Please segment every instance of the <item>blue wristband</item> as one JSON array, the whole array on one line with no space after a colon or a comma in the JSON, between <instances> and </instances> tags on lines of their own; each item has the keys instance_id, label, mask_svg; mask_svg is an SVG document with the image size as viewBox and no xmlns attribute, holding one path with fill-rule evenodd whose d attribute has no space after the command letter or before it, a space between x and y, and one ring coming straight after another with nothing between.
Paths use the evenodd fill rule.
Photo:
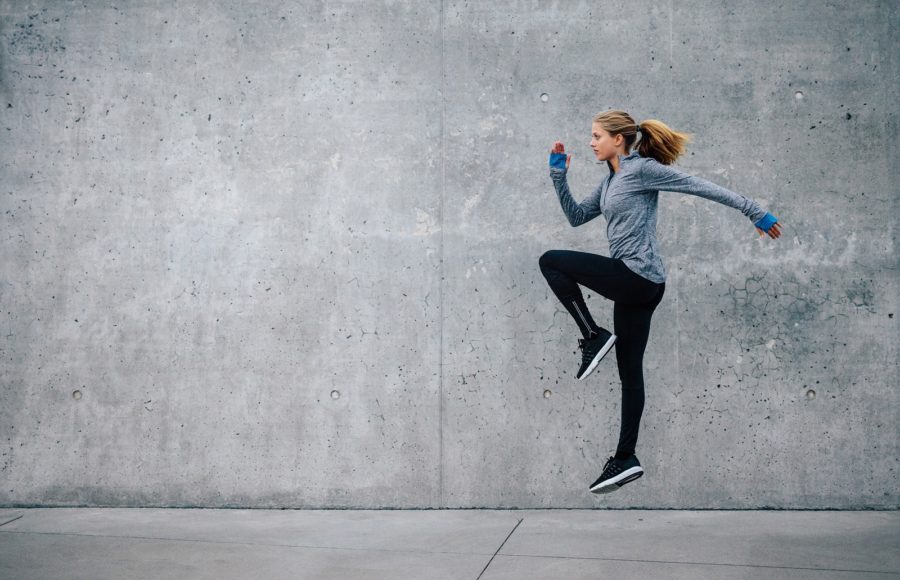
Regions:
<instances>
[{"instance_id":1,"label":"blue wristband","mask_svg":"<svg viewBox=\"0 0 900 580\"><path fill-rule=\"evenodd\" d=\"M566 161L567 155L564 153L550 153L549 163L550 167L561 169L566 169Z\"/></svg>"},{"instance_id":2,"label":"blue wristband","mask_svg":"<svg viewBox=\"0 0 900 580\"><path fill-rule=\"evenodd\" d=\"M777 223L777 218L773 215L771 213L767 212L764 217L755 223L755 226L759 228L767 233L773 224Z\"/></svg>"}]
</instances>

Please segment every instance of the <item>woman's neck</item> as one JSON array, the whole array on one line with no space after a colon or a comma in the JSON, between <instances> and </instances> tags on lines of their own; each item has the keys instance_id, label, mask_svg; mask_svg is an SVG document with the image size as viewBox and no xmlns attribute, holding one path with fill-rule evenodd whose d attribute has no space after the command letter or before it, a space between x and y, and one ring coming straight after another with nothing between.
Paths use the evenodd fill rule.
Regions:
<instances>
[{"instance_id":1,"label":"woman's neck","mask_svg":"<svg viewBox=\"0 0 900 580\"><path fill-rule=\"evenodd\" d=\"M618 151L608 162L612 171L616 174L619 170L619 157L620 155L624 157L629 154L623 151Z\"/></svg>"},{"instance_id":2,"label":"woman's neck","mask_svg":"<svg viewBox=\"0 0 900 580\"><path fill-rule=\"evenodd\" d=\"M612 172L617 173L618 173L619 169L619 157L617 153L614 157L609 160L610 168Z\"/></svg>"}]
</instances>

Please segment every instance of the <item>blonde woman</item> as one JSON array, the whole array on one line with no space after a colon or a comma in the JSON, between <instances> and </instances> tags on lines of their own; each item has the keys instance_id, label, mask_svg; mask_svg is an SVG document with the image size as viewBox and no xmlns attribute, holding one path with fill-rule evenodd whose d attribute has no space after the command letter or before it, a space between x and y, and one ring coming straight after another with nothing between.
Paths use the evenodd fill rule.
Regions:
<instances>
[{"instance_id":1,"label":"blonde woman","mask_svg":"<svg viewBox=\"0 0 900 580\"><path fill-rule=\"evenodd\" d=\"M591 147L598 161L606 161L609 173L592 193L579 204L572 197L566 179L571 159L561 142L556 142L550 152L550 175L564 213L573 227L581 226L602 214L606 218L610 257L568 250L549 250L540 257L539 266L554 293L574 319L584 337L578 341L583 360L575 378L584 380L614 345L622 389L620 437L615 455L608 458L600 476L589 488L593 493L609 493L642 476L643 470L635 454L639 424L644 405L643 356L648 339L651 316L664 295L666 274L656 237L658 192L663 190L696 195L737 209L753 222L761 236L767 234L774 239L781 235L778 220L752 200L708 181L682 172L670 166L684 151L690 135L677 132L658 120L646 120L639 124L626 112L619 110L601 112L593 119ZM579 284L591 289L614 302L613 333L597 325L588 311Z\"/></svg>"}]
</instances>

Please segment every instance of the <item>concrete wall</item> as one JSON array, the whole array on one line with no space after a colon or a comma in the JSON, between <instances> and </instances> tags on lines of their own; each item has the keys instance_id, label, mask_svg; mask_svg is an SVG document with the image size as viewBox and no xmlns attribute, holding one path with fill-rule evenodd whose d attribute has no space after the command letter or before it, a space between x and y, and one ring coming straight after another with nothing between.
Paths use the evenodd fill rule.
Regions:
<instances>
[{"instance_id":1,"label":"concrete wall","mask_svg":"<svg viewBox=\"0 0 900 580\"><path fill-rule=\"evenodd\" d=\"M898 508L898 342L897 3L741 2L360 1L244 2L3 2L0 11L2 178L0 225L0 505L393 507ZM661 193L659 235L669 276L645 355L646 404L637 450L647 475L615 495L588 493L618 438L621 389L613 356L585 382L576 381L578 330L538 270L538 256L552 247L608 254L604 217L573 230L562 213L547 172L547 151L558 138L575 154L568 178L576 199L584 197L607 173L588 150L591 117L606 108L625 108L639 120L657 118L696 137L679 167L760 201L782 220L785 236L760 240L748 219L731 208L681 193ZM612 302L586 292L597 323L611 326Z\"/></svg>"}]
</instances>

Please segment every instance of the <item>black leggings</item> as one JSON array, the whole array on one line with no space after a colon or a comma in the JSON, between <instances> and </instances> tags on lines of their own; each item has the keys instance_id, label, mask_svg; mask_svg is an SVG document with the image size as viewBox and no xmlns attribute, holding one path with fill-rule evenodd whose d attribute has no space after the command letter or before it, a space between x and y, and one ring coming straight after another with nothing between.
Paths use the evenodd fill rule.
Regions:
<instances>
[{"instance_id":1,"label":"black leggings","mask_svg":"<svg viewBox=\"0 0 900 580\"><path fill-rule=\"evenodd\" d=\"M591 289L608 299L614 301L614 332L617 336L615 347L618 367L622 388L622 413L620 435L616 456L625 457L634 453L637 441L639 425L644 405L644 385L642 367L643 356L648 339L652 314L662 298L665 290L665 283L655 283L631 271L622 260L583 252L564 250L549 250L540 257L539 265L552 290L562 303L576 299L586 308L579 284Z\"/></svg>"}]
</instances>

